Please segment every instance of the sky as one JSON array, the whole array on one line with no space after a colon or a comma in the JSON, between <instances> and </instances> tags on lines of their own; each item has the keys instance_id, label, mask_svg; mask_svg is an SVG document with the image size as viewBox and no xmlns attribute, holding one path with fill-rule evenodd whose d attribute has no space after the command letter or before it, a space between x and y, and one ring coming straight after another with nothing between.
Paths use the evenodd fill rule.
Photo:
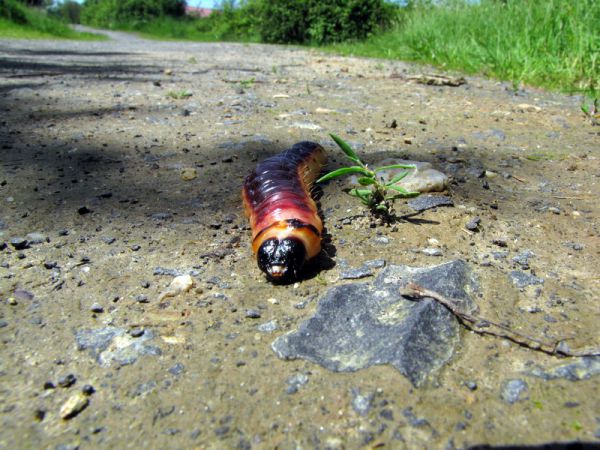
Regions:
<instances>
[{"instance_id":1,"label":"sky","mask_svg":"<svg viewBox=\"0 0 600 450\"><path fill-rule=\"evenodd\" d=\"M187 0L187 5L189 6L198 7L209 8L213 8L214 4L215 4L215 0Z\"/></svg>"}]
</instances>

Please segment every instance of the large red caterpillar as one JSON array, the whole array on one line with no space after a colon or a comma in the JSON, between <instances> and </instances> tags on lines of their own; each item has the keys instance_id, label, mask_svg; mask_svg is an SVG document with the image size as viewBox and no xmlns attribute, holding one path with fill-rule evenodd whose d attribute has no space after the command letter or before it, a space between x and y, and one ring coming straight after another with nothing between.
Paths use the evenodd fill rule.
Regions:
<instances>
[{"instance_id":1,"label":"large red caterpillar","mask_svg":"<svg viewBox=\"0 0 600 450\"><path fill-rule=\"evenodd\" d=\"M305 262L317 255L321 248L322 222L317 212L317 207L310 195L312 184L326 161L324 149L318 144L310 142L301 142L279 154L261 161L246 179L242 191L245 212L249 219L252 232L252 249L256 255L259 268L273 281L288 281L296 279Z\"/></svg>"}]
</instances>

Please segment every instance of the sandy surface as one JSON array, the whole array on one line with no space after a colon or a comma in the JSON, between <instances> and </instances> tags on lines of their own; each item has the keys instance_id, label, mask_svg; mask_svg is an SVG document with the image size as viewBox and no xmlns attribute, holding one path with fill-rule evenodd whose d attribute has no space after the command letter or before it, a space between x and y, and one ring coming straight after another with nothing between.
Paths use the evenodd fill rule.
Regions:
<instances>
[{"instance_id":1,"label":"sandy surface","mask_svg":"<svg viewBox=\"0 0 600 450\"><path fill-rule=\"evenodd\" d=\"M0 245L0 381L0 448L375 448L466 448L476 445L541 444L551 442L600 442L600 363L597 359L557 358L500 339L463 331L452 360L418 389L388 364L349 373L335 373L306 360L281 361L271 349L272 341L314 315L319 299L330 287L355 282L340 279L341 270L381 257L389 264L428 266L459 258L469 263L481 286L476 301L482 315L549 342L563 340L573 349L599 347L599 128L591 125L579 110L580 99L528 89L515 94L507 84L471 77L460 87L425 86L407 78L431 70L398 62L336 57L311 50L259 45L152 42L117 33L107 42L0 41ZM349 140L370 163L392 156L427 161L453 177L447 193L455 204L414 215L404 201L396 204L397 226L369 228L361 206L339 189L341 181L323 186L320 204L331 242L306 278L287 287L268 284L251 256L248 228L241 208L240 191L243 179L257 161L303 139L320 142L327 148L332 168L344 162L328 136L331 131ZM191 273L196 285L186 293L158 299L177 273ZM482 220L474 233L464 227L476 215ZM30 241L23 250L10 243L15 237ZM572 375L551 371L568 364Z\"/></svg>"}]
</instances>

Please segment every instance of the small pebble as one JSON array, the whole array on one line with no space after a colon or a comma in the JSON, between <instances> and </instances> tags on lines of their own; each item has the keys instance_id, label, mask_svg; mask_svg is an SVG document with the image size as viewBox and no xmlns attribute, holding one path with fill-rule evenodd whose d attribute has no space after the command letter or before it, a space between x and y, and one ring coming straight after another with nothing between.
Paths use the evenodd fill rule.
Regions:
<instances>
[{"instance_id":1,"label":"small pebble","mask_svg":"<svg viewBox=\"0 0 600 450\"><path fill-rule=\"evenodd\" d=\"M55 387L56 387L52 381L46 381L43 386L43 389L46 390L55 389Z\"/></svg>"},{"instance_id":2,"label":"small pebble","mask_svg":"<svg viewBox=\"0 0 600 450\"><path fill-rule=\"evenodd\" d=\"M70 397L63 405L60 409L59 414L62 420L68 420L76 416L86 408L89 404L89 397L81 393L77 393Z\"/></svg>"},{"instance_id":3,"label":"small pebble","mask_svg":"<svg viewBox=\"0 0 600 450\"><path fill-rule=\"evenodd\" d=\"M137 245L132 245L130 248L131 250L135 252L141 249L141 246L136 244Z\"/></svg>"},{"instance_id":4,"label":"small pebble","mask_svg":"<svg viewBox=\"0 0 600 450\"><path fill-rule=\"evenodd\" d=\"M141 287L146 289L150 287L150 282L146 281L142 281L140 285L141 285Z\"/></svg>"},{"instance_id":5,"label":"small pebble","mask_svg":"<svg viewBox=\"0 0 600 450\"><path fill-rule=\"evenodd\" d=\"M47 261L45 262L44 263L44 268L49 270L57 267L57 262L53 261Z\"/></svg>"},{"instance_id":6,"label":"small pebble","mask_svg":"<svg viewBox=\"0 0 600 450\"><path fill-rule=\"evenodd\" d=\"M95 388L91 385L89 384L85 384L82 388L81 392L85 395L88 396L89 396L95 393L96 392Z\"/></svg>"},{"instance_id":7,"label":"small pebble","mask_svg":"<svg viewBox=\"0 0 600 450\"><path fill-rule=\"evenodd\" d=\"M104 311L104 310L103 306L96 302L92 304L90 308L90 311L94 313L103 313Z\"/></svg>"},{"instance_id":8,"label":"small pebble","mask_svg":"<svg viewBox=\"0 0 600 450\"><path fill-rule=\"evenodd\" d=\"M421 250L421 254L422 253L428 256L442 256L443 254L442 250L438 248L425 248Z\"/></svg>"},{"instance_id":9,"label":"small pebble","mask_svg":"<svg viewBox=\"0 0 600 450\"><path fill-rule=\"evenodd\" d=\"M136 296L135 299L138 303L149 303L148 295L140 294Z\"/></svg>"},{"instance_id":10,"label":"small pebble","mask_svg":"<svg viewBox=\"0 0 600 450\"><path fill-rule=\"evenodd\" d=\"M175 376L177 376L181 374L184 370L184 365L180 363L176 363L176 364L169 368L168 371L170 373Z\"/></svg>"},{"instance_id":11,"label":"small pebble","mask_svg":"<svg viewBox=\"0 0 600 450\"><path fill-rule=\"evenodd\" d=\"M67 388L71 386L75 383L77 379L76 379L75 375L71 374L69 374L59 378L57 382L60 387Z\"/></svg>"},{"instance_id":12,"label":"small pebble","mask_svg":"<svg viewBox=\"0 0 600 450\"><path fill-rule=\"evenodd\" d=\"M84 215L93 212L86 206L81 206L77 211L80 215Z\"/></svg>"},{"instance_id":13,"label":"small pebble","mask_svg":"<svg viewBox=\"0 0 600 450\"><path fill-rule=\"evenodd\" d=\"M247 311L246 309L245 316L247 318L256 319L261 317L261 313L258 310L254 309L248 309Z\"/></svg>"},{"instance_id":14,"label":"small pebble","mask_svg":"<svg viewBox=\"0 0 600 450\"><path fill-rule=\"evenodd\" d=\"M501 398L506 402L510 404L525 400L529 398L528 391L528 386L526 382L520 379L511 379L504 382L501 391Z\"/></svg>"},{"instance_id":15,"label":"small pebble","mask_svg":"<svg viewBox=\"0 0 600 450\"><path fill-rule=\"evenodd\" d=\"M13 248L17 250L23 250L28 248L29 247L29 243L26 239L19 237L10 240L10 243Z\"/></svg>"},{"instance_id":16,"label":"small pebble","mask_svg":"<svg viewBox=\"0 0 600 450\"><path fill-rule=\"evenodd\" d=\"M144 329L142 328L134 328L130 330L129 331L129 335L133 337L141 337L144 333Z\"/></svg>"},{"instance_id":17,"label":"small pebble","mask_svg":"<svg viewBox=\"0 0 600 450\"><path fill-rule=\"evenodd\" d=\"M481 221L481 219L479 216L475 216L468 221L465 226L466 229L472 231L476 231L478 228Z\"/></svg>"}]
</instances>

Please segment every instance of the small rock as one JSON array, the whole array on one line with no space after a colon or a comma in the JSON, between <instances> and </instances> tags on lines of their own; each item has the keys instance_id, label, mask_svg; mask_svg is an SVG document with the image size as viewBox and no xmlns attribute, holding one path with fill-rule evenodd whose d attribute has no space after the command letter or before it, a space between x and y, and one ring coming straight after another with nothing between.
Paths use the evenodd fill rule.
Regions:
<instances>
[{"instance_id":1,"label":"small rock","mask_svg":"<svg viewBox=\"0 0 600 450\"><path fill-rule=\"evenodd\" d=\"M512 257L512 261L518 264L523 270L527 270L530 268L529 263L529 258L530 258L536 255L530 250L525 250L513 258Z\"/></svg>"},{"instance_id":2,"label":"small rock","mask_svg":"<svg viewBox=\"0 0 600 450\"><path fill-rule=\"evenodd\" d=\"M44 263L44 268L49 270L57 267L57 262L53 261L47 261L45 262Z\"/></svg>"},{"instance_id":3,"label":"small rock","mask_svg":"<svg viewBox=\"0 0 600 450\"><path fill-rule=\"evenodd\" d=\"M88 214L92 212L87 206L82 206L77 210L78 214L83 215L84 215Z\"/></svg>"},{"instance_id":4,"label":"small rock","mask_svg":"<svg viewBox=\"0 0 600 450\"><path fill-rule=\"evenodd\" d=\"M245 316L247 318L256 319L261 317L261 313L258 310L254 309L248 309L247 311L246 309Z\"/></svg>"},{"instance_id":5,"label":"small rock","mask_svg":"<svg viewBox=\"0 0 600 450\"><path fill-rule=\"evenodd\" d=\"M526 382L520 379L512 379L504 382L501 391L501 398L506 402L510 404L525 400L529 398L528 391L528 386Z\"/></svg>"},{"instance_id":6,"label":"small rock","mask_svg":"<svg viewBox=\"0 0 600 450\"><path fill-rule=\"evenodd\" d=\"M428 256L442 256L443 254L442 250L438 248L425 248L421 250L421 254L422 253Z\"/></svg>"},{"instance_id":7,"label":"small rock","mask_svg":"<svg viewBox=\"0 0 600 450\"><path fill-rule=\"evenodd\" d=\"M176 364L169 368L168 371L170 373L175 376L177 376L181 374L184 370L184 365L180 363L176 363Z\"/></svg>"},{"instance_id":8,"label":"small rock","mask_svg":"<svg viewBox=\"0 0 600 450\"><path fill-rule=\"evenodd\" d=\"M504 248L508 246L507 240L504 238L495 238L497 239L493 239L492 242L493 244Z\"/></svg>"},{"instance_id":9,"label":"small rock","mask_svg":"<svg viewBox=\"0 0 600 450\"><path fill-rule=\"evenodd\" d=\"M427 196L420 196L415 198L408 201L408 206L414 210L419 212L438 207L443 206L455 206L451 198L446 196L437 196L429 195Z\"/></svg>"},{"instance_id":10,"label":"small rock","mask_svg":"<svg viewBox=\"0 0 600 450\"><path fill-rule=\"evenodd\" d=\"M89 384L85 384L82 388L81 391L84 395L89 396L93 395L96 391L94 387L93 386Z\"/></svg>"},{"instance_id":11,"label":"small rock","mask_svg":"<svg viewBox=\"0 0 600 450\"><path fill-rule=\"evenodd\" d=\"M149 299L147 295L143 294L140 294L136 296L135 299L138 303L149 303Z\"/></svg>"},{"instance_id":12,"label":"small rock","mask_svg":"<svg viewBox=\"0 0 600 450\"><path fill-rule=\"evenodd\" d=\"M109 245L113 244L116 240L116 238L112 237L104 236L100 238L102 239L101 240L108 245Z\"/></svg>"},{"instance_id":13,"label":"small rock","mask_svg":"<svg viewBox=\"0 0 600 450\"><path fill-rule=\"evenodd\" d=\"M10 243L13 248L17 250L23 250L28 248L29 247L29 243L25 238L19 237L17 237L10 240Z\"/></svg>"},{"instance_id":14,"label":"small rock","mask_svg":"<svg viewBox=\"0 0 600 450\"><path fill-rule=\"evenodd\" d=\"M76 379L75 375L71 374L70 374L63 376L58 379L58 384L60 387L67 388L71 386L75 383L77 379Z\"/></svg>"},{"instance_id":15,"label":"small rock","mask_svg":"<svg viewBox=\"0 0 600 450\"><path fill-rule=\"evenodd\" d=\"M351 403L353 410L361 416L367 415L371 407L373 395L362 395L357 387L356 389L352 389L352 401Z\"/></svg>"},{"instance_id":16,"label":"small rock","mask_svg":"<svg viewBox=\"0 0 600 450\"><path fill-rule=\"evenodd\" d=\"M139 251L141 248L141 246L136 244L130 247L131 250L135 252Z\"/></svg>"},{"instance_id":17,"label":"small rock","mask_svg":"<svg viewBox=\"0 0 600 450\"><path fill-rule=\"evenodd\" d=\"M523 288L527 286L544 284L544 279L534 276L534 275L517 270L511 271L509 275L514 285L519 288Z\"/></svg>"},{"instance_id":18,"label":"small rock","mask_svg":"<svg viewBox=\"0 0 600 450\"><path fill-rule=\"evenodd\" d=\"M103 313L104 311L104 310L103 306L96 302L92 304L90 308L90 311L94 313Z\"/></svg>"},{"instance_id":19,"label":"small rock","mask_svg":"<svg viewBox=\"0 0 600 450\"><path fill-rule=\"evenodd\" d=\"M194 280L191 276L186 274L175 277L170 284L166 291L165 291L159 295L158 300L160 301L167 297L173 297L182 293L188 292L192 288L194 284Z\"/></svg>"},{"instance_id":20,"label":"small rock","mask_svg":"<svg viewBox=\"0 0 600 450\"><path fill-rule=\"evenodd\" d=\"M480 223L481 222L481 218L479 216L475 216L468 221L465 226L466 229L472 231L477 231Z\"/></svg>"},{"instance_id":21,"label":"small rock","mask_svg":"<svg viewBox=\"0 0 600 450\"><path fill-rule=\"evenodd\" d=\"M67 420L71 419L76 416L86 408L89 404L89 397L81 393L77 393L70 397L63 405L60 410L59 414L62 420Z\"/></svg>"},{"instance_id":22,"label":"small rock","mask_svg":"<svg viewBox=\"0 0 600 450\"><path fill-rule=\"evenodd\" d=\"M271 321L261 324L257 327L258 331L266 333L270 333L277 330L278 329L278 325L276 320L271 320Z\"/></svg>"},{"instance_id":23,"label":"small rock","mask_svg":"<svg viewBox=\"0 0 600 450\"><path fill-rule=\"evenodd\" d=\"M26 238L29 242L29 244L39 244L47 242L48 239L44 234L36 232L32 232L27 234Z\"/></svg>"},{"instance_id":24,"label":"small rock","mask_svg":"<svg viewBox=\"0 0 600 450\"><path fill-rule=\"evenodd\" d=\"M340 279L358 279L367 277L373 275L372 271L364 265L359 268L354 268L343 270L340 274Z\"/></svg>"},{"instance_id":25,"label":"small rock","mask_svg":"<svg viewBox=\"0 0 600 450\"><path fill-rule=\"evenodd\" d=\"M197 170L194 168L185 168L181 170L180 176L183 181L190 181L196 178L197 176Z\"/></svg>"}]
</instances>

